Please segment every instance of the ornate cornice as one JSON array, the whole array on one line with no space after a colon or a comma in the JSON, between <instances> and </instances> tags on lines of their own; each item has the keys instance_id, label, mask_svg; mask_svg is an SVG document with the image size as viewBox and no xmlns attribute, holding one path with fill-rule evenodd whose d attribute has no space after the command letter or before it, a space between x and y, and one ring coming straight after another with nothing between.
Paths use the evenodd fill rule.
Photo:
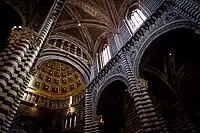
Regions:
<instances>
[{"instance_id":1,"label":"ornate cornice","mask_svg":"<svg viewBox=\"0 0 200 133\"><path fill-rule=\"evenodd\" d=\"M87 87L89 90L93 90L91 89L98 84L99 84L100 81L108 74L110 74L108 73L114 69L112 68L116 68L114 67L119 63L120 57L118 54L116 55L110 60L109 61L101 70L98 74L96 77L95 75L95 77L90 83Z\"/></svg>"},{"instance_id":2,"label":"ornate cornice","mask_svg":"<svg viewBox=\"0 0 200 133\"><path fill-rule=\"evenodd\" d=\"M49 60L59 60L70 64L75 67L76 67L76 69L80 71L83 76L87 85L88 81L89 83L89 79L91 72L89 66L83 62L78 58L67 52L56 49L44 49L41 54L37 61L35 66L37 67L41 62Z\"/></svg>"},{"instance_id":3,"label":"ornate cornice","mask_svg":"<svg viewBox=\"0 0 200 133\"><path fill-rule=\"evenodd\" d=\"M92 59L90 55L87 51L83 46L84 44L79 40L67 34L61 33L60 35L59 33L56 35L52 35L49 37L47 42L52 39L62 39L64 41L69 41L70 42L81 49L87 56L90 62Z\"/></svg>"},{"instance_id":4,"label":"ornate cornice","mask_svg":"<svg viewBox=\"0 0 200 133\"><path fill-rule=\"evenodd\" d=\"M58 37L66 38L66 40L70 40L69 41L74 43L78 45L80 45L80 47L83 47L85 44L78 39L72 36L62 32L58 32L54 33L54 31L49 38L49 39L54 38L60 38ZM86 49L85 46L84 49Z\"/></svg>"},{"instance_id":5,"label":"ornate cornice","mask_svg":"<svg viewBox=\"0 0 200 133\"><path fill-rule=\"evenodd\" d=\"M50 97L39 95L38 94L33 92L25 91L25 96L27 96L21 99L26 102L27 102L36 106L38 106L50 109L65 109L69 108L69 101L70 101L69 97L67 98L53 99ZM80 93L74 96L75 97L79 97L79 99L73 102L72 105L73 106L74 106L79 103L83 101L84 97L84 92L80 92Z\"/></svg>"}]
</instances>

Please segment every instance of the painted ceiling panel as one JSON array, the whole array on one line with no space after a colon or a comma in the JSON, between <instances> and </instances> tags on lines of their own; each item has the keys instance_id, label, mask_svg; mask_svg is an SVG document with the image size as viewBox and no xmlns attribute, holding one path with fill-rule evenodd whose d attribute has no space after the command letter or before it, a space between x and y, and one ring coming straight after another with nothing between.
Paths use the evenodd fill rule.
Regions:
<instances>
[{"instance_id":1,"label":"painted ceiling panel","mask_svg":"<svg viewBox=\"0 0 200 133\"><path fill-rule=\"evenodd\" d=\"M124 1L125 0L113 0L113 1L115 4L116 9L118 12L121 6Z\"/></svg>"},{"instance_id":2,"label":"painted ceiling panel","mask_svg":"<svg viewBox=\"0 0 200 133\"><path fill-rule=\"evenodd\" d=\"M75 95L82 91L82 90L84 86L84 80L80 72L74 67L69 64L64 63L59 61L53 60L49 60L40 64L37 68L36 72L32 78L30 82L28 87L32 90L38 93L38 95L42 95L47 97L56 98L54 99L59 98L64 97L64 98Z\"/></svg>"},{"instance_id":3,"label":"painted ceiling panel","mask_svg":"<svg viewBox=\"0 0 200 133\"><path fill-rule=\"evenodd\" d=\"M103 1L105 0L90 0L92 1L102 8L103 9L105 9L105 6Z\"/></svg>"},{"instance_id":4,"label":"painted ceiling panel","mask_svg":"<svg viewBox=\"0 0 200 133\"><path fill-rule=\"evenodd\" d=\"M70 16L68 11L66 7L61 13L59 18L58 18L57 22L69 20L73 20L71 16Z\"/></svg>"},{"instance_id":5,"label":"painted ceiling panel","mask_svg":"<svg viewBox=\"0 0 200 133\"><path fill-rule=\"evenodd\" d=\"M90 33L91 37L94 43L96 41L100 34L101 35L104 31L98 28L95 28L89 27L88 30Z\"/></svg>"},{"instance_id":6,"label":"painted ceiling panel","mask_svg":"<svg viewBox=\"0 0 200 133\"><path fill-rule=\"evenodd\" d=\"M55 34L58 32L61 32L69 35L79 40L84 43L84 46L90 55L91 53L89 52L93 51L94 47L96 47L102 38L103 40L107 36L103 37L102 33L108 34L113 33L116 31L117 26L119 17L117 16L122 16L121 13L123 14L127 7L126 5L131 5L129 4L134 3L135 0L67 0L67 2L60 16L57 21L56 25L55 25L53 30L52 33ZM36 0L21 0L24 2L20 3L19 1L10 0L8 0L13 2L13 5L20 9L23 13L34 12L38 15L36 17L34 22L32 22L33 26L40 28L40 23L42 23L45 15L41 15L44 11L47 15L53 0L38 0L36 3ZM33 10L31 7L36 6L34 5L39 6ZM108 7L108 5L112 5L112 9ZM101 38L101 39L97 41L97 38ZM26 10L23 12L22 9ZM42 4L37 4L37 3L41 3ZM49 8L44 8L47 7ZM33 17L35 16L30 16Z\"/></svg>"},{"instance_id":7,"label":"painted ceiling panel","mask_svg":"<svg viewBox=\"0 0 200 133\"><path fill-rule=\"evenodd\" d=\"M92 16L84 11L82 8L75 6L77 11L78 11L82 19L94 19L96 18Z\"/></svg>"},{"instance_id":8,"label":"painted ceiling panel","mask_svg":"<svg viewBox=\"0 0 200 133\"><path fill-rule=\"evenodd\" d=\"M81 34L77 26L76 28L72 28L65 30L61 30L61 32L65 33L74 37L78 39L83 42L83 39Z\"/></svg>"}]
</instances>

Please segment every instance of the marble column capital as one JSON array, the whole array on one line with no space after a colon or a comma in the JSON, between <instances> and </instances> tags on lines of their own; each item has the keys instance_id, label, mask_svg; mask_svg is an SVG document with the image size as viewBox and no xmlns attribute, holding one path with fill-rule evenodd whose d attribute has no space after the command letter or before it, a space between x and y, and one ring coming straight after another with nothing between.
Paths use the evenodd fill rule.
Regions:
<instances>
[{"instance_id":1,"label":"marble column capital","mask_svg":"<svg viewBox=\"0 0 200 133\"><path fill-rule=\"evenodd\" d=\"M32 46L29 47L34 47L34 44L36 44L36 42L39 36L36 32L26 27L14 27L11 31L9 39L8 38L9 44L11 44L22 41L23 40L29 41L30 43L28 44Z\"/></svg>"},{"instance_id":2,"label":"marble column capital","mask_svg":"<svg viewBox=\"0 0 200 133\"><path fill-rule=\"evenodd\" d=\"M144 79L138 79L136 85L138 89L145 89L143 88L148 89L148 81Z\"/></svg>"}]
</instances>

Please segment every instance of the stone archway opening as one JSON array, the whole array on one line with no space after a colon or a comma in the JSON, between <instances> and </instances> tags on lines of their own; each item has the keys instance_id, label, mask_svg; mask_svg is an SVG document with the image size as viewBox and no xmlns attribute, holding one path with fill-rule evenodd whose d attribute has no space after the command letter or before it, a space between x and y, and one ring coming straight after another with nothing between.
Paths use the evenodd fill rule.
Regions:
<instances>
[{"instance_id":1,"label":"stone archway opening","mask_svg":"<svg viewBox=\"0 0 200 133\"><path fill-rule=\"evenodd\" d=\"M200 127L200 105L198 102L200 99L200 91L198 83L200 82L199 76L200 76L199 64L200 60L200 51L199 53L200 46L199 44L200 40L199 36L189 29L182 28L167 32L154 40L146 50L141 61L140 68L140 76L148 81L149 90L149 94L150 94L159 114L163 117L167 127L170 132L190 132L195 129L195 130L199 131L198 127Z\"/></svg>"},{"instance_id":2,"label":"stone archway opening","mask_svg":"<svg viewBox=\"0 0 200 133\"><path fill-rule=\"evenodd\" d=\"M123 81L117 80L112 82L104 88L103 92L102 92L97 105L97 115L101 116L102 121L100 119L101 124L100 129L102 133L109 133L113 132L114 133L118 133L127 132L127 133L131 132L135 132L139 131L141 127L140 126L139 119L137 116L136 111L133 100L130 96L128 92L126 91L128 87Z\"/></svg>"},{"instance_id":3,"label":"stone archway opening","mask_svg":"<svg viewBox=\"0 0 200 133\"><path fill-rule=\"evenodd\" d=\"M44 123L44 120L43 122L39 119L33 117L27 116L21 116L16 118L15 118L12 124L8 133L16 133L14 132L19 133L35 133L41 130L42 130L41 125L45 125L41 123Z\"/></svg>"},{"instance_id":4,"label":"stone archway opening","mask_svg":"<svg viewBox=\"0 0 200 133\"><path fill-rule=\"evenodd\" d=\"M122 127L123 129L125 124L124 113L124 101L125 91L127 88L127 86L121 81L115 81L106 86L103 92L102 93L97 106L97 115L101 115L104 123L103 122L102 129L101 129L103 133L108 133L113 132L117 133Z\"/></svg>"}]
</instances>

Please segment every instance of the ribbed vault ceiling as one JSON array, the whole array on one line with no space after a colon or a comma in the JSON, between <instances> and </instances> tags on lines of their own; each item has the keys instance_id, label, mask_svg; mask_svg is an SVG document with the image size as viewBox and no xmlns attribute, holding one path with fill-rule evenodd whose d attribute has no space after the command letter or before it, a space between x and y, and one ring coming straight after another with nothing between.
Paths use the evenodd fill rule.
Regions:
<instances>
[{"instance_id":1,"label":"ribbed vault ceiling","mask_svg":"<svg viewBox=\"0 0 200 133\"><path fill-rule=\"evenodd\" d=\"M67 0L64 9L60 15L53 29L52 34L56 35L56 34L68 37L67 40L71 39L75 40L79 45L81 41L82 46L93 58L102 40L113 35L113 33L117 33L117 30L124 15L129 6L136 0ZM54 0L8 0L8 2L14 6L23 16L27 24L30 28L34 28L34 30L38 31L48 12Z\"/></svg>"},{"instance_id":2,"label":"ribbed vault ceiling","mask_svg":"<svg viewBox=\"0 0 200 133\"><path fill-rule=\"evenodd\" d=\"M112 34L117 32L117 28L119 24L121 19L120 15L124 14L123 8L124 9L125 8L133 2L132 0L68 0L55 26L54 27L52 34L62 33L62 35L71 36L72 36L73 39L77 39L77 43L79 41L83 42L85 50L87 50L91 56L93 56L100 44L101 40L106 38L107 37L112 36Z\"/></svg>"}]
</instances>

